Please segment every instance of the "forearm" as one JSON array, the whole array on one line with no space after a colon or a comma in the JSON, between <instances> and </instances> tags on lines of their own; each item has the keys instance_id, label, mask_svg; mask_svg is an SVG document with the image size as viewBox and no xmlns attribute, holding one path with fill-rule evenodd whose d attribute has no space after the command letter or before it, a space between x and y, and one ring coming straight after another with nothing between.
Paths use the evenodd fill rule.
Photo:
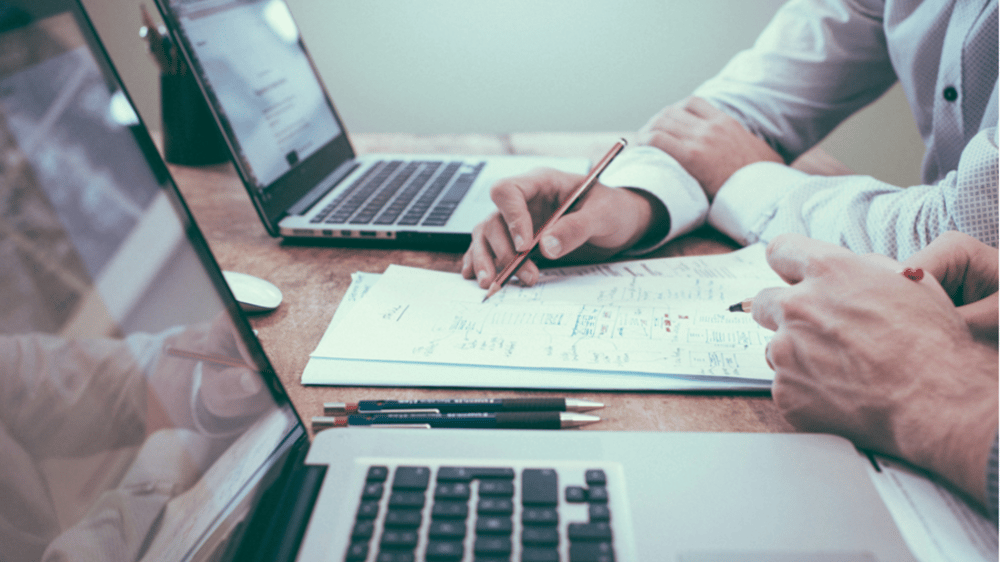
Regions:
<instances>
[{"instance_id":1,"label":"forearm","mask_svg":"<svg viewBox=\"0 0 1000 562\"><path fill-rule=\"evenodd\" d=\"M995 247L997 243L997 192L989 174L983 172L983 168L997 170L996 129L981 131L966 147L958 168L938 184L900 188L866 176L844 176L828 177L812 176L779 164L759 163L745 167L732 176L717 194L708 217L709 223L742 244L767 241L782 233L795 232L846 247L858 253L874 252L901 259L926 246L943 232L957 230L971 235Z\"/></svg>"},{"instance_id":2,"label":"forearm","mask_svg":"<svg viewBox=\"0 0 1000 562\"><path fill-rule=\"evenodd\" d=\"M735 56L718 74L695 90L693 95L706 99L741 122L746 128L764 140L788 162L815 145L843 120L884 93L896 80L885 43L880 13L865 13L854 3L820 0L794 0L781 7L753 46Z\"/></svg>"}]
</instances>

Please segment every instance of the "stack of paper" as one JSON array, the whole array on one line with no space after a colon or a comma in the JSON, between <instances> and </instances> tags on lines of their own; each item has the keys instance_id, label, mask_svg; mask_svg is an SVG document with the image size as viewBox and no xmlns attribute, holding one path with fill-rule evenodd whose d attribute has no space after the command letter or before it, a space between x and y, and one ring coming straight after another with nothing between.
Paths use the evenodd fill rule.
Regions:
<instances>
[{"instance_id":1,"label":"stack of paper","mask_svg":"<svg viewBox=\"0 0 1000 562\"><path fill-rule=\"evenodd\" d=\"M358 274L303 373L303 384L595 389L768 389L773 376L764 359L764 348L772 333L755 324L749 314L728 312L728 306L783 282L766 264L763 246L756 245L728 254L656 259L546 270L534 288L510 284L483 304L484 290L460 275L391 265L383 275Z\"/></svg>"}]
</instances>

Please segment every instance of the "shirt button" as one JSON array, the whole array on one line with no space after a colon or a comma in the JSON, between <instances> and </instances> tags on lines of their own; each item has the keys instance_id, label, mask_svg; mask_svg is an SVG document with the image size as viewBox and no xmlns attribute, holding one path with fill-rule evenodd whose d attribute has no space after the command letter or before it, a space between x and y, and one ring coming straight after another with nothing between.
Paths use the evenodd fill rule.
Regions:
<instances>
[{"instance_id":1,"label":"shirt button","mask_svg":"<svg viewBox=\"0 0 1000 562\"><path fill-rule=\"evenodd\" d=\"M953 86L949 86L944 89L942 93L945 100L949 102L955 101L958 97L958 92Z\"/></svg>"}]
</instances>

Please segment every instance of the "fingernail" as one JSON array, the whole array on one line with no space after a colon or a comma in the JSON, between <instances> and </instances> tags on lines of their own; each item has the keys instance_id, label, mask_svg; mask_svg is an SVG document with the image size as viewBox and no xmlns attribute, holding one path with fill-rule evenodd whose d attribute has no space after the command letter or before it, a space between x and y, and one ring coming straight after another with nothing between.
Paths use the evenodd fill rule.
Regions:
<instances>
[{"instance_id":1,"label":"fingernail","mask_svg":"<svg viewBox=\"0 0 1000 562\"><path fill-rule=\"evenodd\" d=\"M540 242L547 257L554 258L559 257L561 250L561 244L559 240L552 236L547 236Z\"/></svg>"},{"instance_id":2,"label":"fingernail","mask_svg":"<svg viewBox=\"0 0 1000 562\"><path fill-rule=\"evenodd\" d=\"M520 235L515 235L513 239L515 249L518 251L523 251L524 238Z\"/></svg>"},{"instance_id":3,"label":"fingernail","mask_svg":"<svg viewBox=\"0 0 1000 562\"><path fill-rule=\"evenodd\" d=\"M480 281L487 279L488 275L486 271L485 270L481 270L477 272L477 279Z\"/></svg>"}]
</instances>

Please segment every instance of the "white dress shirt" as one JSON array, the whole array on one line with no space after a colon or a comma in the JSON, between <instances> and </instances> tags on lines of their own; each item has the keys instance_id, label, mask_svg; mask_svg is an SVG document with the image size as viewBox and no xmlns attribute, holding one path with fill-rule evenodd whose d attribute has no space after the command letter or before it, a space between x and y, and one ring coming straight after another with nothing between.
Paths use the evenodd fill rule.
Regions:
<instances>
[{"instance_id":1,"label":"white dress shirt","mask_svg":"<svg viewBox=\"0 0 1000 562\"><path fill-rule=\"evenodd\" d=\"M721 188L711 205L694 179L671 157L652 147L635 147L623 153L601 179L606 185L644 189L659 198L669 211L671 226L667 237L651 247L634 249L636 253L652 249L707 222L743 245L767 240L783 232L798 232L861 252L878 252L902 260L947 230L961 230L997 247L997 118L997 0L955 0L928 2L913 0L793 0L781 8L752 48L738 54L720 73L693 92L738 120L790 162L820 141L848 116L878 98L898 80L901 84L927 148L922 167L923 185L902 188L865 176L816 177L776 163L756 163L739 170ZM872 150L892 150L891 146L872 146Z\"/></svg>"}]
</instances>

